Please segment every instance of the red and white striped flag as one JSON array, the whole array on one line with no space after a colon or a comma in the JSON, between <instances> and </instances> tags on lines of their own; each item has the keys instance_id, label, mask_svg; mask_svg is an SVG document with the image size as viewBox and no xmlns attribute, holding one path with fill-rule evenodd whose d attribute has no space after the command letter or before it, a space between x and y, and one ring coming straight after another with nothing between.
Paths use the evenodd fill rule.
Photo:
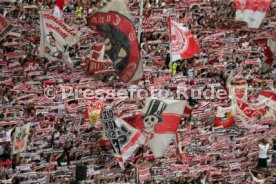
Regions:
<instances>
[{"instance_id":1,"label":"red and white striped flag","mask_svg":"<svg viewBox=\"0 0 276 184\"><path fill-rule=\"evenodd\" d=\"M90 59L88 61L88 65L87 72L91 74L91 73L95 73L97 71L103 70L105 62L102 60L104 60L104 56L105 48L104 44L96 44L98 45L93 45L91 48Z\"/></svg>"},{"instance_id":2,"label":"red and white striped flag","mask_svg":"<svg viewBox=\"0 0 276 184\"><path fill-rule=\"evenodd\" d=\"M170 36L171 58L171 62L182 59L187 59L198 53L201 50L199 46L194 37L189 29L175 22L171 21L170 16L168 19L169 24Z\"/></svg>"},{"instance_id":3,"label":"red and white striped flag","mask_svg":"<svg viewBox=\"0 0 276 184\"><path fill-rule=\"evenodd\" d=\"M105 48L104 44L97 44L99 45L94 45L91 47L91 51L90 58L95 60L102 61L104 58L104 54Z\"/></svg>"},{"instance_id":4,"label":"red and white striped flag","mask_svg":"<svg viewBox=\"0 0 276 184\"><path fill-rule=\"evenodd\" d=\"M247 22L249 28L259 28L263 20L270 5L272 1L273 0L234 0L237 10L236 13L236 21L242 21Z\"/></svg>"},{"instance_id":5,"label":"red and white striped flag","mask_svg":"<svg viewBox=\"0 0 276 184\"><path fill-rule=\"evenodd\" d=\"M89 59L88 62L87 72L90 74L95 73L97 71L103 70L104 68L104 66L105 62L98 61L93 59Z\"/></svg>"},{"instance_id":6,"label":"red and white striped flag","mask_svg":"<svg viewBox=\"0 0 276 184\"><path fill-rule=\"evenodd\" d=\"M260 102L267 100L268 100L267 106L273 109L276 109L276 93L275 93L271 91L261 91L257 99Z\"/></svg>"},{"instance_id":7,"label":"red and white striped flag","mask_svg":"<svg viewBox=\"0 0 276 184\"><path fill-rule=\"evenodd\" d=\"M63 14L64 2L64 0L56 0L55 7L54 8L53 15L59 19L61 19Z\"/></svg>"},{"instance_id":8,"label":"red and white striped flag","mask_svg":"<svg viewBox=\"0 0 276 184\"><path fill-rule=\"evenodd\" d=\"M258 103L252 104L240 99L237 99L237 103L235 108L236 110L236 115L235 117L241 120L241 121L245 127L250 127L249 123L250 124L257 119L257 118L262 117L267 113L267 102L269 101L262 101Z\"/></svg>"}]
</instances>

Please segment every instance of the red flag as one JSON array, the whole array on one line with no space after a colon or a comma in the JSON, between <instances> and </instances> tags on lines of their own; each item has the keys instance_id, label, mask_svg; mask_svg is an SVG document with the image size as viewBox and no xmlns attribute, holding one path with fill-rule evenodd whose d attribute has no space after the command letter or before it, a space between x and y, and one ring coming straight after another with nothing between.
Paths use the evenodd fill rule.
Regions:
<instances>
[{"instance_id":1,"label":"red flag","mask_svg":"<svg viewBox=\"0 0 276 184\"><path fill-rule=\"evenodd\" d=\"M192 112L193 111L192 106L191 106L187 103L184 110L184 114L186 115L190 115Z\"/></svg>"},{"instance_id":2,"label":"red flag","mask_svg":"<svg viewBox=\"0 0 276 184\"><path fill-rule=\"evenodd\" d=\"M185 27L184 27L179 24L172 21L171 22L170 16L168 21L169 23L170 37L171 57L171 61L175 61L181 59L187 59L198 53L201 50L195 39L190 30Z\"/></svg>"},{"instance_id":3,"label":"red flag","mask_svg":"<svg viewBox=\"0 0 276 184\"><path fill-rule=\"evenodd\" d=\"M56 0L56 3L54 9L53 15L58 18L61 19L62 18L62 14L64 6L64 0Z\"/></svg>"},{"instance_id":4,"label":"red flag","mask_svg":"<svg viewBox=\"0 0 276 184\"><path fill-rule=\"evenodd\" d=\"M106 63L98 61L93 59L89 59L88 62L87 72L90 73L88 74L95 73L97 71L103 70L104 68L104 64Z\"/></svg>"},{"instance_id":5,"label":"red flag","mask_svg":"<svg viewBox=\"0 0 276 184\"><path fill-rule=\"evenodd\" d=\"M271 109L276 109L276 93L275 93L271 91L261 91L257 99L260 102L266 100L268 100L268 102L267 106L273 108Z\"/></svg>"},{"instance_id":6,"label":"red flag","mask_svg":"<svg viewBox=\"0 0 276 184\"><path fill-rule=\"evenodd\" d=\"M95 60L102 61L104 58L104 54L105 46L102 44L98 44L100 45L95 45L91 47L91 55L90 57Z\"/></svg>"},{"instance_id":7,"label":"red flag","mask_svg":"<svg viewBox=\"0 0 276 184\"><path fill-rule=\"evenodd\" d=\"M245 126L249 126L248 125L247 123L251 123L256 120L256 119L265 115L267 111L267 102L269 101L264 101L254 104L250 104L245 101L238 99L237 102L236 113L236 117L240 119Z\"/></svg>"},{"instance_id":8,"label":"red flag","mask_svg":"<svg viewBox=\"0 0 276 184\"><path fill-rule=\"evenodd\" d=\"M236 21L242 21L247 22L249 28L259 28L259 27L263 20L270 5L272 1L273 0L234 0L237 10L236 13Z\"/></svg>"}]
</instances>

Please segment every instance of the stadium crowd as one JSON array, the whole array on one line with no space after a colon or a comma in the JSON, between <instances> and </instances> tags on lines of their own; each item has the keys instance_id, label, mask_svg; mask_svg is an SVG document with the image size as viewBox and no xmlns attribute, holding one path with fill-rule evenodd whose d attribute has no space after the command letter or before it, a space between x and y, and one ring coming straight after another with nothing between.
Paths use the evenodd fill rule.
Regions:
<instances>
[{"instance_id":1,"label":"stadium crowd","mask_svg":"<svg viewBox=\"0 0 276 184\"><path fill-rule=\"evenodd\" d=\"M235 21L236 6L233 1L206 0L177 0L156 1L145 0L143 6L143 18L140 45L144 70L143 78L136 83L130 84L119 82L117 75L112 70L111 62L108 63L105 69L92 74L87 71L87 60L92 44L103 42L102 37L85 26L87 16L105 6L108 1L66 1L63 17L67 24L81 32L78 42L70 50L70 56L75 65L73 69L66 66L60 61L52 61L39 57L39 8L42 4L45 11L52 11L55 2L51 0L32 0L11 2L7 1L0 1L0 13L13 24L14 28L0 43L0 161L0 183L69 183L77 178L75 170L77 165L87 165L86 183L202 183L276 183L276 138L275 109L269 107L267 115L257 119L255 126L248 128L240 121L235 120L232 126L226 128L216 127L216 114L218 106L229 107L232 99L226 95L220 99L197 99L191 94L192 89L204 90L227 90L229 75L237 76L229 84L248 84L247 101L253 104L258 102L257 98L260 91L266 90L275 91L276 53L266 45L268 39L276 40L276 1L272 2L264 20L259 29L248 29L246 23ZM151 87L161 90L168 90L172 93L166 98L187 100L190 111L184 113L177 132L178 140L171 143L163 157L155 159L147 146L141 147L125 165L125 170L121 169L112 154L110 147L103 143L106 139L101 122L98 118L95 126L91 124L87 115L87 100L75 95L62 99L60 85L77 89L103 89L107 95L109 89L135 89L145 89L151 96ZM170 65L168 15L178 22L182 23L191 30L201 48L200 53L188 59L177 61ZM120 99L104 97L103 104L114 107L114 114L130 123L135 122L135 116L140 113L145 103L145 97ZM13 141L16 127L26 124L31 123L26 152L13 154ZM135 27L139 31L139 0L129 0L128 3ZM177 91L182 87L189 89L187 99L183 96L177 96ZM45 94L45 90L51 88L58 89L53 99Z\"/></svg>"}]
</instances>

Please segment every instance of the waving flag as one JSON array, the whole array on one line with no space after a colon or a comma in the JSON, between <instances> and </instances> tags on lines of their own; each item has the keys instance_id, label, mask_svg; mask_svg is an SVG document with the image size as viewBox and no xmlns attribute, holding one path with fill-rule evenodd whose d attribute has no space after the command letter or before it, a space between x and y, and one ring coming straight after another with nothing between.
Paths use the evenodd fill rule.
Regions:
<instances>
[{"instance_id":1,"label":"waving flag","mask_svg":"<svg viewBox=\"0 0 276 184\"><path fill-rule=\"evenodd\" d=\"M181 25L170 20L170 16L169 18L169 22L170 38L171 56L171 60L172 62L180 59L187 59L198 53L201 50L195 39L190 30L189 30L185 27L181 26Z\"/></svg>"},{"instance_id":2,"label":"waving flag","mask_svg":"<svg viewBox=\"0 0 276 184\"><path fill-rule=\"evenodd\" d=\"M62 17L64 5L64 0L56 0L56 3L54 8L53 15L59 19L63 18Z\"/></svg>"},{"instance_id":3,"label":"waving flag","mask_svg":"<svg viewBox=\"0 0 276 184\"><path fill-rule=\"evenodd\" d=\"M111 109L105 109L102 114L102 122L106 131L108 139L109 139L111 146L112 147L115 159L117 160L121 168L124 169L124 163L127 159L131 157L134 152L139 146L144 144L145 142L145 138L141 131L137 129L136 129L128 124L123 120L119 118L115 118Z\"/></svg>"},{"instance_id":4,"label":"waving flag","mask_svg":"<svg viewBox=\"0 0 276 184\"><path fill-rule=\"evenodd\" d=\"M260 102L268 100L267 106L273 109L276 109L276 93L275 93L271 91L261 91L257 99Z\"/></svg>"},{"instance_id":5,"label":"waving flag","mask_svg":"<svg viewBox=\"0 0 276 184\"><path fill-rule=\"evenodd\" d=\"M0 41L4 38L13 27L11 23L12 22L10 22L1 15L0 16Z\"/></svg>"},{"instance_id":6,"label":"waving flag","mask_svg":"<svg viewBox=\"0 0 276 184\"><path fill-rule=\"evenodd\" d=\"M141 117L143 121L143 129L146 135L148 140L148 144L155 157L161 157L164 153L171 142L175 135L184 112L186 101L172 100L161 100L147 98L145 107L143 110L143 116Z\"/></svg>"},{"instance_id":7,"label":"waving flag","mask_svg":"<svg viewBox=\"0 0 276 184\"><path fill-rule=\"evenodd\" d=\"M123 0L113 0L106 5L100 12L93 14L88 17L88 25L93 28L95 28L100 32L104 34L105 38L104 42L105 46L105 51L113 63L113 65L120 78L121 82L132 82L137 80L142 77L142 63L140 57L140 52L137 38L136 34L135 29L131 20L128 8L126 4Z\"/></svg>"},{"instance_id":8,"label":"waving flag","mask_svg":"<svg viewBox=\"0 0 276 184\"><path fill-rule=\"evenodd\" d=\"M41 38L40 39L40 55L41 57L45 57L51 60L63 60L64 63L72 67L73 67L73 64L69 56L69 52L68 51L69 47L76 43L78 34L75 30L72 29L62 21L57 18L53 15L41 12L40 23Z\"/></svg>"},{"instance_id":9,"label":"waving flag","mask_svg":"<svg viewBox=\"0 0 276 184\"><path fill-rule=\"evenodd\" d=\"M242 21L247 22L249 28L259 28L260 26L272 1L273 0L234 0L237 10L236 13L236 21Z\"/></svg>"},{"instance_id":10,"label":"waving flag","mask_svg":"<svg viewBox=\"0 0 276 184\"><path fill-rule=\"evenodd\" d=\"M246 128L247 127L249 126L248 123L251 123L256 120L256 119L265 115L267 111L267 100L254 104L250 104L243 100L239 99L237 100L236 113L236 117L240 119Z\"/></svg>"}]
</instances>

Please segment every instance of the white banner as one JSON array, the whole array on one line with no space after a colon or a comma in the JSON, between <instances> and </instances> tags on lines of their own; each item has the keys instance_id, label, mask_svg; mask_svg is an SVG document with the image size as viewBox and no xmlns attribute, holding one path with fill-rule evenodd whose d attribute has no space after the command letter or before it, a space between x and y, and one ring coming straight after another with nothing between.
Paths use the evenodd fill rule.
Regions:
<instances>
[{"instance_id":1,"label":"white banner","mask_svg":"<svg viewBox=\"0 0 276 184\"><path fill-rule=\"evenodd\" d=\"M74 65L70 59L68 50L70 46L71 46L77 42L78 32L74 30L67 25L65 23L54 16L46 13L41 13L40 22L41 37L40 40L40 55L41 57L45 57L51 60L63 60L63 62L70 66Z\"/></svg>"}]
</instances>

